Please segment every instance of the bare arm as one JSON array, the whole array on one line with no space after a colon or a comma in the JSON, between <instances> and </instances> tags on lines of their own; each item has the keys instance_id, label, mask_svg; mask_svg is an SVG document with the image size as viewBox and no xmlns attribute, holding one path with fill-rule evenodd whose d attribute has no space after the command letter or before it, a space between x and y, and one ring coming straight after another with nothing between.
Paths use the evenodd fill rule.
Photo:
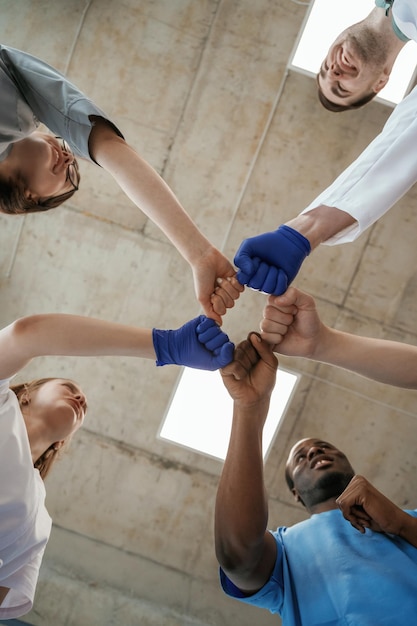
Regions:
<instances>
[{"instance_id":1,"label":"bare arm","mask_svg":"<svg viewBox=\"0 0 417 626\"><path fill-rule=\"evenodd\" d=\"M187 322L175 330L149 329L138 328L86 317L58 314L45 314L21 318L0 331L0 378L9 378L27 364L33 357L49 355L84 356L117 355L155 359L158 366L173 364L206 370L216 370L232 361L234 346L227 336L213 320L201 315Z\"/></svg>"},{"instance_id":2,"label":"bare arm","mask_svg":"<svg viewBox=\"0 0 417 626\"><path fill-rule=\"evenodd\" d=\"M87 317L59 314L44 314L21 318L0 331L0 379L11 377L27 364L34 357L50 355L83 356L114 355L132 356L155 359L152 337L152 330L132 327Z\"/></svg>"},{"instance_id":3,"label":"bare arm","mask_svg":"<svg viewBox=\"0 0 417 626\"><path fill-rule=\"evenodd\" d=\"M386 340L359 336L330 328L323 324L319 318L314 298L291 286L282 296L268 298L261 324L263 338L274 346L274 350L281 354L292 356L301 356L314 360L327 363L350 370L379 382L406 388L417 388L417 346Z\"/></svg>"},{"instance_id":4,"label":"bare arm","mask_svg":"<svg viewBox=\"0 0 417 626\"><path fill-rule=\"evenodd\" d=\"M275 564L276 556L276 544L271 534L267 531L268 511L267 497L263 477L262 430L268 412L270 397L275 381L277 362L271 350L264 342L260 343L256 335L251 335L251 339L241 343L236 349L234 362L222 370L223 381L234 401L233 423L229 447L218 489L215 514L215 542L217 558L222 568L233 583L243 591L249 594L259 590L268 580Z\"/></svg>"},{"instance_id":5,"label":"bare arm","mask_svg":"<svg viewBox=\"0 0 417 626\"><path fill-rule=\"evenodd\" d=\"M364 533L367 527L377 532L383 532L400 536L413 546L417 547L417 519L401 509L380 492L366 479L362 476L356 475L336 501L346 519L360 532Z\"/></svg>"},{"instance_id":6,"label":"bare arm","mask_svg":"<svg viewBox=\"0 0 417 626\"><path fill-rule=\"evenodd\" d=\"M165 234L192 268L196 293L206 315L221 323L221 315L215 311L210 298L216 286L216 277L225 278L234 276L236 272L231 263L204 236L180 204L172 191L154 169L103 120L97 120L91 132L89 145L91 154L96 161L111 174L126 194ZM238 298L243 288L234 292L234 299Z\"/></svg>"}]
</instances>

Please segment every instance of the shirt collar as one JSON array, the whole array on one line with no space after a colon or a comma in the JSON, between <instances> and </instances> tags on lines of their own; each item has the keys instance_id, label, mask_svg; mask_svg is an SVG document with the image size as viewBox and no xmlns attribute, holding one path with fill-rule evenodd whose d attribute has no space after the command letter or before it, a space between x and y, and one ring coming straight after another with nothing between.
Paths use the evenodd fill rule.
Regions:
<instances>
[{"instance_id":1,"label":"shirt collar","mask_svg":"<svg viewBox=\"0 0 417 626\"><path fill-rule=\"evenodd\" d=\"M387 17L393 5L395 0L375 0L375 5L380 8L383 8ZM402 41L406 42L410 40L409 38L404 35L395 22L394 17L391 10L392 28L396 36Z\"/></svg>"}]
</instances>

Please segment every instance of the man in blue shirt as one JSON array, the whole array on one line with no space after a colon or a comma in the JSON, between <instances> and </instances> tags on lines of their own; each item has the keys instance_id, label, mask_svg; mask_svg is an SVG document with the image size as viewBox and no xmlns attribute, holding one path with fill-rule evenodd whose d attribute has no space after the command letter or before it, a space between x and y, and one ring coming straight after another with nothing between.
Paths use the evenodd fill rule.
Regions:
<instances>
[{"instance_id":1,"label":"man in blue shirt","mask_svg":"<svg viewBox=\"0 0 417 626\"><path fill-rule=\"evenodd\" d=\"M296 500L303 504L312 517L291 527L282 526L273 532L267 530L268 506L263 477L262 432L268 409L278 363L270 345L254 333L236 348L235 361L222 370L223 381L234 401L233 425L228 452L220 481L216 503L215 526L216 554L221 567L220 573L222 587L227 594L243 602L267 609L281 615L284 626L395 626L414 623L417 609L417 511L403 511L382 494L363 477L356 475L346 456L333 445L323 439L307 438L296 443L290 451L286 467L287 482Z\"/></svg>"}]
</instances>

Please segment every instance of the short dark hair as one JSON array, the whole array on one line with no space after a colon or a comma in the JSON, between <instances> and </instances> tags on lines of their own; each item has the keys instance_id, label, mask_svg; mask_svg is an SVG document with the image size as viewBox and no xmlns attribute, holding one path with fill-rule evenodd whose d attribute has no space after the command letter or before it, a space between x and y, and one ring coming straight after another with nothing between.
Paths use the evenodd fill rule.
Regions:
<instances>
[{"instance_id":1,"label":"short dark hair","mask_svg":"<svg viewBox=\"0 0 417 626\"><path fill-rule=\"evenodd\" d=\"M55 448L55 444L51 444L40 456L34 463L34 467L38 470L43 481L49 473L53 465L60 455L59 456L60 448ZM34 391L48 382L55 380L55 378L48 377L18 384L10 386L10 390L14 392L21 408L22 403L22 399L25 394ZM68 444L71 439L71 434L64 442Z\"/></svg>"},{"instance_id":2,"label":"short dark hair","mask_svg":"<svg viewBox=\"0 0 417 626\"><path fill-rule=\"evenodd\" d=\"M26 197L26 185L22 179L16 180L9 178L7 179L0 177L0 212L8 214L22 214L40 212L55 208L67 200L75 193L76 189L70 191L55 198L53 197L37 202Z\"/></svg>"},{"instance_id":3,"label":"short dark hair","mask_svg":"<svg viewBox=\"0 0 417 626\"><path fill-rule=\"evenodd\" d=\"M332 112L340 112L360 108L374 99L377 93L373 91L367 94L359 100L355 102L348 105L337 104L328 99L323 93L318 82L318 78L319 74L317 74L318 98L322 105L328 110Z\"/></svg>"}]
</instances>

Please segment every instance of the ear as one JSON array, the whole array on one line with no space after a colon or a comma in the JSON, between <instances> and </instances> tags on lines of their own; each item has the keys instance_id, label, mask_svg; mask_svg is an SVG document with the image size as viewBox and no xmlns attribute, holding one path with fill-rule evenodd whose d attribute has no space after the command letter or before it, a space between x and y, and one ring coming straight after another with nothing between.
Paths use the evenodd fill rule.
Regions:
<instances>
[{"instance_id":1,"label":"ear","mask_svg":"<svg viewBox=\"0 0 417 626\"><path fill-rule=\"evenodd\" d=\"M60 440L62 441L55 442L53 445L53 449L56 451L58 451L64 444L64 440Z\"/></svg>"},{"instance_id":2,"label":"ear","mask_svg":"<svg viewBox=\"0 0 417 626\"><path fill-rule=\"evenodd\" d=\"M21 397L21 404L25 406L29 404L30 402L30 398L28 394L27 393L23 393Z\"/></svg>"},{"instance_id":3,"label":"ear","mask_svg":"<svg viewBox=\"0 0 417 626\"><path fill-rule=\"evenodd\" d=\"M298 492L295 488L292 488L291 491L293 495L295 500L298 502L302 501L300 496Z\"/></svg>"},{"instance_id":4,"label":"ear","mask_svg":"<svg viewBox=\"0 0 417 626\"><path fill-rule=\"evenodd\" d=\"M387 70L384 70L383 74L379 77L378 81L374 84L372 89L375 93L379 93L386 85L388 82L390 74Z\"/></svg>"},{"instance_id":5,"label":"ear","mask_svg":"<svg viewBox=\"0 0 417 626\"><path fill-rule=\"evenodd\" d=\"M25 189L24 194L27 201L37 204L40 202L41 198L32 192L28 189Z\"/></svg>"},{"instance_id":6,"label":"ear","mask_svg":"<svg viewBox=\"0 0 417 626\"><path fill-rule=\"evenodd\" d=\"M296 501L301 503L305 508L307 508L305 504L297 490L294 488L293 487L292 492Z\"/></svg>"}]
</instances>

